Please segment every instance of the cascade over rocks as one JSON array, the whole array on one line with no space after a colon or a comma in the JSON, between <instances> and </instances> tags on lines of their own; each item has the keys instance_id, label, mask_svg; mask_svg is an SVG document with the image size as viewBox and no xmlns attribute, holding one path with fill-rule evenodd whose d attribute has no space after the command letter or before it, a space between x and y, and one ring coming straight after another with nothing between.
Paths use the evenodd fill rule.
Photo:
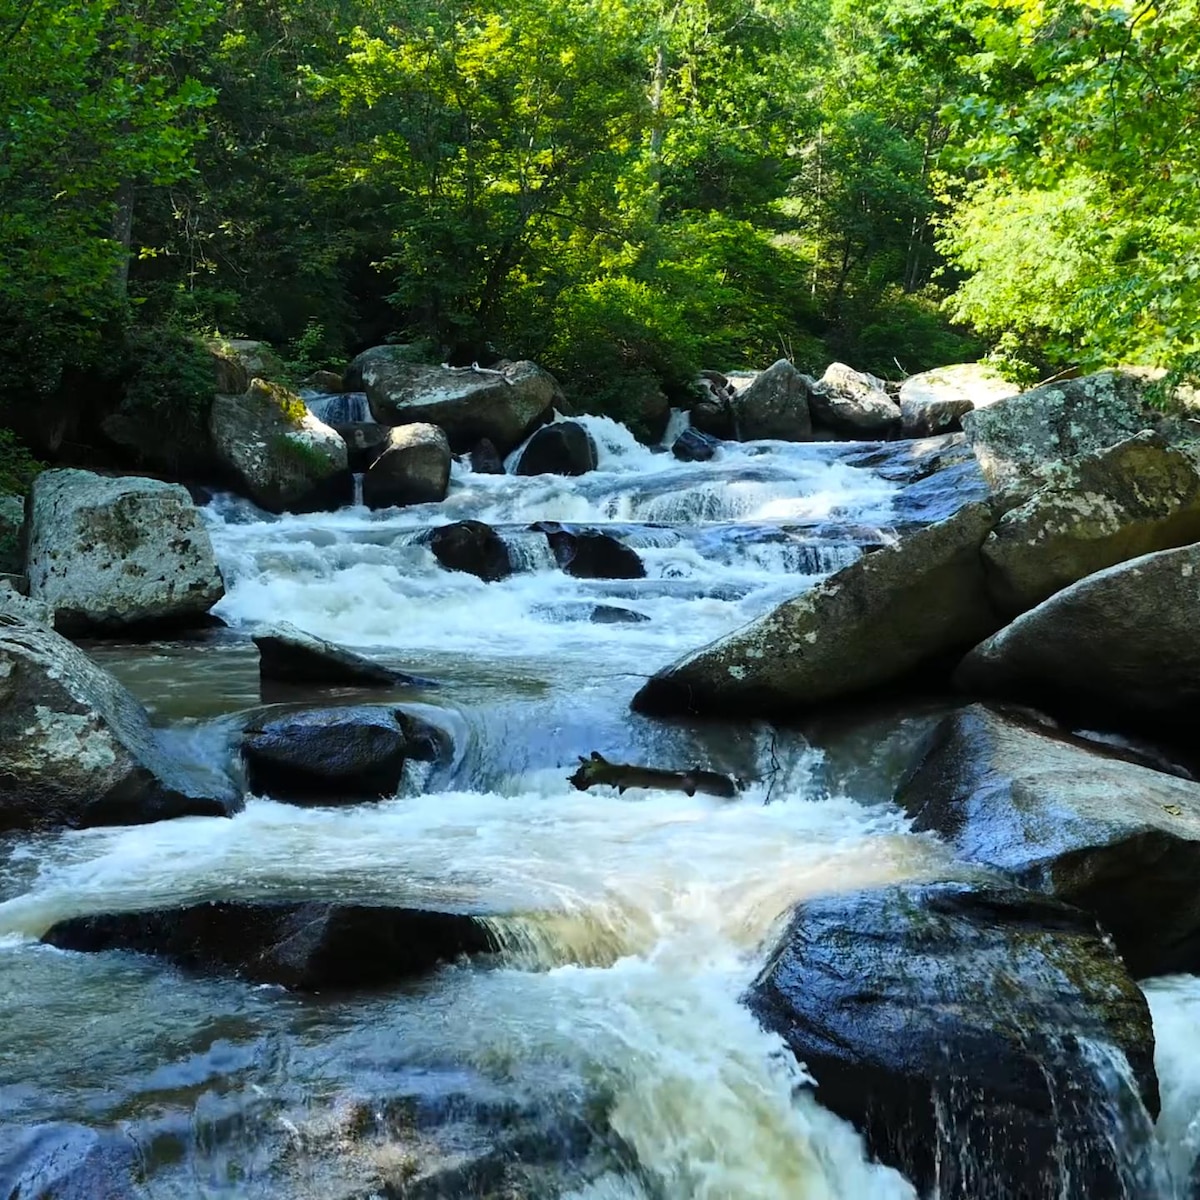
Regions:
<instances>
[{"instance_id":1,"label":"cascade over rocks","mask_svg":"<svg viewBox=\"0 0 1200 1200\"><path fill-rule=\"evenodd\" d=\"M46 628L0 614L0 830L72 828L122 824L139 824L181 816L228 816L242 808L242 798L230 782L215 794L210 777L194 777L160 744L140 703L116 680L63 637Z\"/></svg>"},{"instance_id":2,"label":"cascade over rocks","mask_svg":"<svg viewBox=\"0 0 1200 1200\"><path fill-rule=\"evenodd\" d=\"M91 952L123 950L160 956L186 969L232 975L253 983L276 984L302 992L382 986L428 972L440 962L495 949L487 928L471 916L411 908L351 904L224 901L181 907L75 918L56 923L41 940L64 950Z\"/></svg>"},{"instance_id":3,"label":"cascade over rocks","mask_svg":"<svg viewBox=\"0 0 1200 1200\"><path fill-rule=\"evenodd\" d=\"M391 426L425 421L442 427L456 453L466 451L483 437L492 441L502 456L508 453L551 417L553 409L563 402L562 392L552 375L530 362L511 363L500 369L453 368L410 362L396 352L408 348L381 346L364 352L353 361L347 373L348 387L360 380L378 420Z\"/></svg>"},{"instance_id":4,"label":"cascade over rocks","mask_svg":"<svg viewBox=\"0 0 1200 1200\"><path fill-rule=\"evenodd\" d=\"M391 428L386 448L366 472L363 481L363 501L369 508L376 509L394 506L439 502L445 498L448 489L451 465L451 451L446 435L435 425L418 423Z\"/></svg>"},{"instance_id":5,"label":"cascade over rocks","mask_svg":"<svg viewBox=\"0 0 1200 1200\"><path fill-rule=\"evenodd\" d=\"M1190 723L1200 711L1200 649L1196 637L1197 600L1200 595L1200 545L1190 545L1136 558L1091 575L1055 594L977 646L962 661L954 680L964 691L1016 699L1053 700L1084 711L1100 710L1144 721Z\"/></svg>"},{"instance_id":6,"label":"cascade over rocks","mask_svg":"<svg viewBox=\"0 0 1200 1200\"><path fill-rule=\"evenodd\" d=\"M671 448L672 455L680 461L693 462L701 462L710 461L720 446L720 442L715 438L695 428L687 427L677 438Z\"/></svg>"},{"instance_id":7,"label":"cascade over rocks","mask_svg":"<svg viewBox=\"0 0 1200 1200\"><path fill-rule=\"evenodd\" d=\"M974 410L988 407L1017 393L1015 386L1002 378L996 370L983 362L949 365L909 377L900 387L899 396L902 421L902 436L908 438L926 437L959 429L962 417Z\"/></svg>"},{"instance_id":8,"label":"cascade over rocks","mask_svg":"<svg viewBox=\"0 0 1200 1200\"><path fill-rule=\"evenodd\" d=\"M1054 896L1094 915L1110 935L1135 978L1200 970L1200 784L1139 765L1098 747L1028 723L1018 716L975 705L945 717L928 740L896 799L914 819L914 830L937 832L949 841L960 858L1005 872L1021 885Z\"/></svg>"},{"instance_id":9,"label":"cascade over rocks","mask_svg":"<svg viewBox=\"0 0 1200 1200\"><path fill-rule=\"evenodd\" d=\"M887 393L883 381L872 375L856 371L842 363L832 363L818 382L810 388L809 405L814 426L844 437L868 439L887 439L900 432L901 412L894 399Z\"/></svg>"},{"instance_id":10,"label":"cascade over rocks","mask_svg":"<svg viewBox=\"0 0 1200 1200\"><path fill-rule=\"evenodd\" d=\"M262 679L288 683L372 686L410 685L417 682L413 677L369 659L355 652L307 633L284 621L261 633L255 634L252 639L260 654L260 675Z\"/></svg>"},{"instance_id":11,"label":"cascade over rocks","mask_svg":"<svg viewBox=\"0 0 1200 1200\"><path fill-rule=\"evenodd\" d=\"M1165 443L1158 434L1146 431L1104 449L1068 460L1054 473L1052 480L1022 505L1007 512L982 547L992 593L1000 610L1018 614L1088 575L1134 557L1200 540L1200 472L1193 457Z\"/></svg>"},{"instance_id":12,"label":"cascade over rocks","mask_svg":"<svg viewBox=\"0 0 1200 1200\"><path fill-rule=\"evenodd\" d=\"M520 454L515 470L516 475L527 476L550 474L566 476L579 476L596 469L598 458L597 448L593 438L585 427L574 421L558 421L536 431Z\"/></svg>"},{"instance_id":13,"label":"cascade over rocks","mask_svg":"<svg viewBox=\"0 0 1200 1200\"><path fill-rule=\"evenodd\" d=\"M692 420L701 431L716 436L735 436L744 441L769 439L796 442L812 440L812 421L809 402L812 389L812 380L800 373L788 359L780 359L759 374L747 387L736 393L731 402L734 429L726 433L706 420L706 415L702 413L698 421L695 408Z\"/></svg>"},{"instance_id":14,"label":"cascade over rocks","mask_svg":"<svg viewBox=\"0 0 1200 1200\"><path fill-rule=\"evenodd\" d=\"M449 570L472 574L486 582L497 582L512 574L513 568L508 548L498 533L490 526L480 521L468 520L438 527L423 538L441 565Z\"/></svg>"},{"instance_id":15,"label":"cascade over rocks","mask_svg":"<svg viewBox=\"0 0 1200 1200\"><path fill-rule=\"evenodd\" d=\"M593 530L570 530L554 522L538 522L530 527L532 531L545 533L558 565L568 574L577 578L600 579L630 579L645 578L645 567L637 553L609 534Z\"/></svg>"},{"instance_id":16,"label":"cascade over rocks","mask_svg":"<svg viewBox=\"0 0 1200 1200\"><path fill-rule=\"evenodd\" d=\"M210 430L218 460L241 490L262 507L273 512L306 512L339 507L353 499L353 485L345 440L309 412L303 401L280 385L254 378L243 395L216 395L210 414Z\"/></svg>"},{"instance_id":17,"label":"cascade over rocks","mask_svg":"<svg viewBox=\"0 0 1200 1200\"><path fill-rule=\"evenodd\" d=\"M999 624L987 597L979 549L994 520L987 504L972 503L940 522L862 558L795 599L659 672L634 696L634 710L654 714L694 712L744 716L798 712L826 700L852 695L899 680L976 641Z\"/></svg>"},{"instance_id":18,"label":"cascade over rocks","mask_svg":"<svg viewBox=\"0 0 1200 1200\"><path fill-rule=\"evenodd\" d=\"M1053 900L1003 884L944 882L909 884L816 899L799 905L776 952L750 993L749 1004L764 1025L779 1033L816 1082L816 1099L863 1131L870 1153L902 1171L922 1193L950 1200L1091 1200L1096 1197L1139 1200L1149 1194L1137 1167L1149 1165L1158 1100L1153 1033L1147 1002L1090 916ZM1138 1113L1138 1090L1149 1112L1118 1132L1113 1113ZM1122 1054L1133 1069L1129 1083L1110 1064Z\"/></svg>"},{"instance_id":19,"label":"cascade over rocks","mask_svg":"<svg viewBox=\"0 0 1200 1200\"><path fill-rule=\"evenodd\" d=\"M65 633L117 633L143 626L200 623L225 592L208 532L186 488L156 480L132 477L105 477L74 468L45 471L35 479L31 493L27 561L30 596L54 609L56 627Z\"/></svg>"}]
</instances>

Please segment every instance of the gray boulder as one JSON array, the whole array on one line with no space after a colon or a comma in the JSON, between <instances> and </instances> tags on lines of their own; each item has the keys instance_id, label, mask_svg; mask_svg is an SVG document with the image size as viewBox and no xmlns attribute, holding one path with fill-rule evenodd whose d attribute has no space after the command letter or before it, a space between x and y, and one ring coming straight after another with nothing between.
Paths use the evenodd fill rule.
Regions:
<instances>
[{"instance_id":1,"label":"gray boulder","mask_svg":"<svg viewBox=\"0 0 1200 1200\"><path fill-rule=\"evenodd\" d=\"M33 599L13 586L12 578L0 578L0 613L49 629L54 629L54 611L50 606L39 600Z\"/></svg>"},{"instance_id":2,"label":"gray boulder","mask_svg":"<svg viewBox=\"0 0 1200 1200\"><path fill-rule=\"evenodd\" d=\"M741 716L795 713L820 703L897 681L972 643L999 625L987 596L979 548L994 522L988 505L973 502L946 519L858 560L802 595L658 673L634 697L635 710L648 713L717 713Z\"/></svg>"},{"instance_id":3,"label":"gray boulder","mask_svg":"<svg viewBox=\"0 0 1200 1200\"><path fill-rule=\"evenodd\" d=\"M574 421L557 421L536 431L522 451L517 462L515 473L522 476L553 474L565 476L579 476L596 469L598 458L597 447L591 435L585 427Z\"/></svg>"},{"instance_id":4,"label":"gray boulder","mask_svg":"<svg viewBox=\"0 0 1200 1200\"><path fill-rule=\"evenodd\" d=\"M280 356L265 342L247 339L212 339L206 344L214 360L217 372L216 392L224 394L239 395L246 391L252 380L257 378L279 382L287 377L287 370Z\"/></svg>"},{"instance_id":5,"label":"gray boulder","mask_svg":"<svg viewBox=\"0 0 1200 1200\"><path fill-rule=\"evenodd\" d=\"M973 649L960 664L955 680L962 689L983 695L1056 700L1081 709L1145 720L1188 722L1200 711L1200 647L1196 634L1196 615L1200 601L1200 545L1192 545L1140 557L1096 573L1051 596Z\"/></svg>"},{"instance_id":6,"label":"gray boulder","mask_svg":"<svg viewBox=\"0 0 1200 1200\"><path fill-rule=\"evenodd\" d=\"M0 830L22 830L141 823L192 815L228 816L242 807L241 797L226 779L223 787L213 789L211 774L192 773L159 743L144 709L118 681L102 670L66 639L44 627L0 614Z\"/></svg>"},{"instance_id":7,"label":"gray boulder","mask_svg":"<svg viewBox=\"0 0 1200 1200\"><path fill-rule=\"evenodd\" d=\"M301 399L280 385L254 378L243 395L216 395L210 414L210 430L217 459L239 488L260 506L272 512L302 512L335 508L350 501L353 493L346 442L331 428L313 416Z\"/></svg>"},{"instance_id":8,"label":"gray boulder","mask_svg":"<svg viewBox=\"0 0 1200 1200\"><path fill-rule=\"evenodd\" d=\"M1107 448L1063 462L1049 483L1022 505L1007 512L982 547L994 599L1003 611L1015 614L1029 609L1049 596L1092 573L1135 557L1200 540L1200 473L1192 457L1166 444L1157 434L1147 431Z\"/></svg>"},{"instance_id":9,"label":"gray boulder","mask_svg":"<svg viewBox=\"0 0 1200 1200\"><path fill-rule=\"evenodd\" d=\"M926 437L959 429L962 416L978 408L985 408L1015 394L1017 390L1014 385L1003 379L995 369L983 363L963 363L939 368L910 377L900 386L899 397L902 420L902 437Z\"/></svg>"},{"instance_id":10,"label":"gray boulder","mask_svg":"<svg viewBox=\"0 0 1200 1200\"><path fill-rule=\"evenodd\" d=\"M260 653L260 675L262 679L278 682L362 686L395 686L415 683L413 677L371 660L359 654L305 632L288 623L280 623L265 632L254 635L253 640Z\"/></svg>"},{"instance_id":11,"label":"gray boulder","mask_svg":"<svg viewBox=\"0 0 1200 1200\"><path fill-rule=\"evenodd\" d=\"M142 626L184 625L201 621L225 592L207 529L188 492L181 486L138 477L104 477L79 469L44 471L34 482L30 502L27 560L30 597L54 609L56 627L66 633L117 633Z\"/></svg>"},{"instance_id":12,"label":"gray boulder","mask_svg":"<svg viewBox=\"0 0 1200 1200\"><path fill-rule=\"evenodd\" d=\"M948 840L960 858L1005 872L1022 886L1051 895L1092 913L1111 936L1134 977L1200 971L1200 784L1149 768L1103 748L1028 722L1020 716L975 705L945 717L924 747L913 770L899 788L896 798L913 818L915 831L934 831Z\"/></svg>"},{"instance_id":13,"label":"gray boulder","mask_svg":"<svg viewBox=\"0 0 1200 1200\"><path fill-rule=\"evenodd\" d=\"M734 429L738 438L744 441L766 439L799 442L812 440L812 421L809 405L811 380L800 372L786 359L780 359L763 371L746 387L735 395L731 403ZM718 436L725 436L716 425L709 424L693 410L693 421L701 431Z\"/></svg>"},{"instance_id":14,"label":"gray boulder","mask_svg":"<svg viewBox=\"0 0 1200 1200\"><path fill-rule=\"evenodd\" d=\"M451 450L446 436L437 426L419 423L392 428L386 446L367 471L363 480L363 502L372 509L415 504L438 502L445 498L448 489L451 465Z\"/></svg>"},{"instance_id":15,"label":"gray boulder","mask_svg":"<svg viewBox=\"0 0 1200 1200\"><path fill-rule=\"evenodd\" d=\"M516 362L499 369L454 368L409 362L393 353L394 347L378 347L360 354L353 362L347 376L360 379L378 421L392 426L426 421L444 429L455 452L467 452L480 438L490 439L502 455L509 453L536 429L550 419L554 408L563 402L562 392L552 375L530 362Z\"/></svg>"},{"instance_id":16,"label":"gray boulder","mask_svg":"<svg viewBox=\"0 0 1200 1200\"><path fill-rule=\"evenodd\" d=\"M24 552L22 542L22 534L24 523L25 504L23 497L5 494L0 496L0 574L22 574L24 570Z\"/></svg>"},{"instance_id":17,"label":"gray boulder","mask_svg":"<svg viewBox=\"0 0 1200 1200\"><path fill-rule=\"evenodd\" d=\"M944 882L909 884L820 898L800 904L775 953L750 993L750 1006L768 1028L778 1032L815 1082L818 1101L860 1129L872 1155L904 1172L922 1195L951 1200L1140 1200L1155 1195L1153 1118L1159 1107L1152 1024L1145 999L1090 916L1059 902L1004 884Z\"/></svg>"},{"instance_id":18,"label":"gray boulder","mask_svg":"<svg viewBox=\"0 0 1200 1200\"><path fill-rule=\"evenodd\" d=\"M811 390L809 404L814 426L842 437L865 439L887 439L900 430L901 413L897 403L886 391L883 381L872 375L856 371L842 363L832 363L819 381Z\"/></svg>"}]
</instances>

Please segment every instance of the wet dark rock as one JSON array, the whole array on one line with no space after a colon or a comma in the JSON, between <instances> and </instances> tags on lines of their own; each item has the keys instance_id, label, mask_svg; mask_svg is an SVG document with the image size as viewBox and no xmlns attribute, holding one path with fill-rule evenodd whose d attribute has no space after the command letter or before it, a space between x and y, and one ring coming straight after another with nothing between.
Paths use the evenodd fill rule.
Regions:
<instances>
[{"instance_id":1,"label":"wet dark rock","mask_svg":"<svg viewBox=\"0 0 1200 1200\"><path fill-rule=\"evenodd\" d=\"M288 623L280 623L267 631L254 635L253 640L260 653L260 675L262 679L279 682L361 686L384 686L406 685L418 682L415 678L367 658L357 653L307 633Z\"/></svg>"},{"instance_id":2,"label":"wet dark rock","mask_svg":"<svg viewBox=\"0 0 1200 1200\"><path fill-rule=\"evenodd\" d=\"M440 502L446 495L450 478L451 450L445 435L437 426L428 424L409 424L391 429L387 444L380 455L367 471L363 480L363 501L369 508L376 509L387 507Z\"/></svg>"},{"instance_id":3,"label":"wet dark rock","mask_svg":"<svg viewBox=\"0 0 1200 1200\"><path fill-rule=\"evenodd\" d=\"M559 421L537 430L522 451L516 464L516 474L523 476L550 474L566 476L579 476L596 469L598 458L595 442L585 427L574 421Z\"/></svg>"},{"instance_id":4,"label":"wet dark rock","mask_svg":"<svg viewBox=\"0 0 1200 1200\"><path fill-rule=\"evenodd\" d=\"M944 718L923 750L913 771L898 789L897 799L914 819L914 829L942 834L961 858L1003 871L1025 887L1053 895L1093 914L1112 937L1135 977L1200 971L1200 785L1129 761L1116 749L1108 751L1006 713L975 705Z\"/></svg>"},{"instance_id":5,"label":"wet dark rock","mask_svg":"<svg viewBox=\"0 0 1200 1200\"><path fill-rule=\"evenodd\" d=\"M424 539L441 565L449 570L472 574L486 582L494 582L507 578L513 571L509 550L501 537L493 528L482 522L469 520L438 527L431 531Z\"/></svg>"},{"instance_id":6,"label":"wet dark rock","mask_svg":"<svg viewBox=\"0 0 1200 1200\"><path fill-rule=\"evenodd\" d=\"M903 885L818 899L799 905L781 943L749 995L750 1005L766 1026L780 1033L816 1082L817 1100L861 1129L872 1154L903 1172L921 1192L952 1200L1092 1200L1096 1197L1137 1200L1151 1194L1146 1177L1158 1104L1150 1015L1144 998L1090 916L1057 901L1002 884L948 882Z\"/></svg>"},{"instance_id":7,"label":"wet dark rock","mask_svg":"<svg viewBox=\"0 0 1200 1200\"><path fill-rule=\"evenodd\" d=\"M594 607L589 618L590 622L596 624L637 624L649 622L650 618L644 614L631 609L619 606L602 604Z\"/></svg>"},{"instance_id":8,"label":"wet dark rock","mask_svg":"<svg viewBox=\"0 0 1200 1200\"><path fill-rule=\"evenodd\" d=\"M346 441L349 469L353 472L365 472L387 447L392 427L372 421L337 424L330 426Z\"/></svg>"},{"instance_id":9,"label":"wet dark rock","mask_svg":"<svg viewBox=\"0 0 1200 1200\"><path fill-rule=\"evenodd\" d=\"M299 991L382 986L425 973L439 963L496 948L487 927L469 915L409 908L351 904L220 901L182 907L74 918L56 923L41 940L60 949L88 952L123 950L160 956L186 969L235 975L250 982L281 985Z\"/></svg>"},{"instance_id":10,"label":"wet dark rock","mask_svg":"<svg viewBox=\"0 0 1200 1200\"><path fill-rule=\"evenodd\" d=\"M134 1183L139 1161L138 1147L132 1137L118 1130L97 1130L81 1125L54 1123L18 1129L8 1136L0 1135L0 1195L7 1200L134 1200L142 1194Z\"/></svg>"},{"instance_id":11,"label":"wet dark rock","mask_svg":"<svg viewBox=\"0 0 1200 1200\"><path fill-rule=\"evenodd\" d=\"M735 437L736 432L733 417L733 410L729 401L701 400L691 408L691 429L700 434L718 440L726 440Z\"/></svg>"},{"instance_id":12,"label":"wet dark rock","mask_svg":"<svg viewBox=\"0 0 1200 1200\"><path fill-rule=\"evenodd\" d=\"M0 830L72 828L143 823L183 816L230 816L243 806L242 796L227 777L194 771L166 749L151 726L147 712L126 688L60 635L39 625L8 615L0 616Z\"/></svg>"},{"instance_id":13,"label":"wet dark rock","mask_svg":"<svg viewBox=\"0 0 1200 1200\"><path fill-rule=\"evenodd\" d=\"M358 706L295 712L257 722L244 731L242 745L251 791L276 799L297 802L354 804L362 800L393 796L398 789L409 747L409 738L390 708Z\"/></svg>"},{"instance_id":14,"label":"wet dark rock","mask_svg":"<svg viewBox=\"0 0 1200 1200\"><path fill-rule=\"evenodd\" d=\"M672 445L671 450L674 457L680 461L693 462L710 461L720 446L720 441L690 426L682 432Z\"/></svg>"},{"instance_id":15,"label":"wet dark rock","mask_svg":"<svg viewBox=\"0 0 1200 1200\"><path fill-rule=\"evenodd\" d=\"M592 530L571 530L553 522L537 522L529 528L535 531L545 533L559 566L568 574L577 578L602 579L640 579L646 576L645 567L637 553L624 545L611 535Z\"/></svg>"},{"instance_id":16,"label":"wet dark rock","mask_svg":"<svg viewBox=\"0 0 1200 1200\"><path fill-rule=\"evenodd\" d=\"M484 438L479 440L470 450L469 457L472 471L477 474L505 474L503 460L495 446L489 439Z\"/></svg>"}]
</instances>

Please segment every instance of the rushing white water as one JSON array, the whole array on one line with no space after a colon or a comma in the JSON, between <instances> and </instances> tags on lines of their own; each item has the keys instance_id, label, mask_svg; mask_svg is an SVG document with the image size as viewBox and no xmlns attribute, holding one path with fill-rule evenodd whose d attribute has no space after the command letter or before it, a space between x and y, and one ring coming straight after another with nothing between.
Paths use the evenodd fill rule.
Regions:
<instances>
[{"instance_id":1,"label":"rushing white water","mask_svg":"<svg viewBox=\"0 0 1200 1200\"><path fill-rule=\"evenodd\" d=\"M1174 1179L1177 1196L1192 1197L1200 1180L1200 1062L1196 1052L1200 1042L1200 979L1189 975L1151 980L1144 987L1154 1021L1156 1045L1155 1062L1161 1092L1161 1111L1157 1127L1160 1141Z\"/></svg>"}]
</instances>

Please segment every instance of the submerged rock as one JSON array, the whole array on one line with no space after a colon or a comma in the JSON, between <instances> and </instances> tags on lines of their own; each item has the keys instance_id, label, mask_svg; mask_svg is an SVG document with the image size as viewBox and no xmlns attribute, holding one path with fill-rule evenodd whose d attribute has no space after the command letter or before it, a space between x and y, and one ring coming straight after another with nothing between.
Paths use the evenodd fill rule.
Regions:
<instances>
[{"instance_id":1,"label":"submerged rock","mask_svg":"<svg viewBox=\"0 0 1200 1200\"><path fill-rule=\"evenodd\" d=\"M897 799L914 819L914 830L941 833L963 859L1001 870L1025 887L1047 893L1092 913L1112 936L1129 969L1136 977L1200 971L1200 785L1129 761L1119 755L976 704L944 718L923 749L914 769L898 790Z\"/></svg>"},{"instance_id":2,"label":"submerged rock","mask_svg":"<svg viewBox=\"0 0 1200 1200\"><path fill-rule=\"evenodd\" d=\"M211 777L194 777L157 741L145 710L115 678L103 671L65 638L40 626L0 614L0 830L136 824L189 815L228 816L242 807L242 798L228 781L214 794Z\"/></svg>"},{"instance_id":3,"label":"submerged rock","mask_svg":"<svg viewBox=\"0 0 1200 1200\"><path fill-rule=\"evenodd\" d=\"M571 530L552 522L537 522L530 528L546 535L555 558L561 568L568 574L577 578L600 579L636 579L646 577L645 567L637 553L609 534L593 530Z\"/></svg>"},{"instance_id":4,"label":"submerged rock","mask_svg":"<svg viewBox=\"0 0 1200 1200\"><path fill-rule=\"evenodd\" d=\"M1063 464L1051 481L1024 504L1007 512L982 546L993 597L1004 612L1020 613L1088 575L1134 557L1200 540L1200 472L1192 458L1148 431L1091 454L1082 455Z\"/></svg>"},{"instance_id":5,"label":"submerged rock","mask_svg":"<svg viewBox=\"0 0 1200 1200\"><path fill-rule=\"evenodd\" d=\"M744 441L766 439L798 442L812 440L812 422L809 403L812 381L800 372L786 359L780 359L759 374L749 385L734 396L731 405L736 436ZM698 419L693 409L693 421L701 431L720 436L730 436Z\"/></svg>"},{"instance_id":6,"label":"submerged rock","mask_svg":"<svg viewBox=\"0 0 1200 1200\"><path fill-rule=\"evenodd\" d=\"M425 973L441 962L494 949L492 934L472 916L411 908L351 904L221 901L183 907L74 918L56 923L41 940L60 949L90 952L124 950L160 956L186 969L235 975L247 981L281 985L301 992L382 986Z\"/></svg>"},{"instance_id":7,"label":"submerged rock","mask_svg":"<svg viewBox=\"0 0 1200 1200\"><path fill-rule=\"evenodd\" d=\"M1060 903L1010 886L951 882L912 884L816 899L799 906L776 952L752 990L749 1003L766 1027L779 1032L816 1082L817 1100L861 1129L871 1153L904 1173L922 1193L948 1200L1118 1200L1147 1197L1158 1091L1153 1062L1153 1031L1145 999L1089 916Z\"/></svg>"},{"instance_id":8,"label":"submerged rock","mask_svg":"<svg viewBox=\"0 0 1200 1200\"><path fill-rule=\"evenodd\" d=\"M960 687L976 694L1059 703L1086 713L1099 712L1143 722L1189 724L1200 711L1200 648L1196 636L1197 603L1200 598L1200 545L1191 545L1139 557L1091 575L1057 593L975 647L960 664L955 680Z\"/></svg>"},{"instance_id":9,"label":"submerged rock","mask_svg":"<svg viewBox=\"0 0 1200 1200\"><path fill-rule=\"evenodd\" d=\"M254 635L253 640L260 653L260 677L278 682L378 686L406 685L417 682L413 677L367 658L355 652L307 633L288 623L280 623L268 631Z\"/></svg>"},{"instance_id":10,"label":"submerged rock","mask_svg":"<svg viewBox=\"0 0 1200 1200\"><path fill-rule=\"evenodd\" d=\"M495 582L506 578L512 574L513 569L508 547L496 531L483 522L469 520L438 527L430 532L424 539L441 565L449 570L472 574L486 582Z\"/></svg>"},{"instance_id":11,"label":"submerged rock","mask_svg":"<svg viewBox=\"0 0 1200 1200\"><path fill-rule=\"evenodd\" d=\"M566 476L579 476L596 469L598 458L596 445L591 435L584 426L574 421L558 421L535 432L521 453L516 465L515 474L523 476L533 476L541 474L552 474Z\"/></svg>"},{"instance_id":12,"label":"submerged rock","mask_svg":"<svg viewBox=\"0 0 1200 1200\"><path fill-rule=\"evenodd\" d=\"M680 434L671 447L672 455L678 460L688 462L702 462L711 460L720 446L719 440L695 428L688 427Z\"/></svg>"},{"instance_id":13,"label":"submerged rock","mask_svg":"<svg viewBox=\"0 0 1200 1200\"><path fill-rule=\"evenodd\" d=\"M363 502L371 509L397 506L438 502L445 498L449 484L451 461L450 447L445 435L437 426L426 424L412 424L392 428L385 448L366 473L363 480Z\"/></svg>"},{"instance_id":14,"label":"submerged rock","mask_svg":"<svg viewBox=\"0 0 1200 1200\"><path fill-rule=\"evenodd\" d=\"M31 495L27 562L31 597L54 609L56 627L64 632L112 634L147 626L196 624L225 593L208 532L187 490L178 485L134 477L104 477L78 469L46 470L35 480Z\"/></svg>"},{"instance_id":15,"label":"submerged rock","mask_svg":"<svg viewBox=\"0 0 1200 1200\"><path fill-rule=\"evenodd\" d=\"M814 425L842 437L865 439L889 438L899 432L901 420L900 408L885 389L883 381L872 375L856 371L842 363L833 363L827 369L818 384L810 390L809 405Z\"/></svg>"},{"instance_id":16,"label":"submerged rock","mask_svg":"<svg viewBox=\"0 0 1200 1200\"><path fill-rule=\"evenodd\" d=\"M657 673L634 697L634 709L647 713L721 713L739 716L800 712L820 702L861 692L896 681L968 645L998 625L986 592L978 548L994 522L988 505L968 504L953 516L860 559L794 600Z\"/></svg>"},{"instance_id":17,"label":"submerged rock","mask_svg":"<svg viewBox=\"0 0 1200 1200\"><path fill-rule=\"evenodd\" d=\"M58 1122L16 1129L11 1137L0 1136L0 1195L7 1200L135 1200L145 1194L135 1184L142 1155L140 1147L133 1137L121 1129L99 1130L76 1124Z\"/></svg>"}]
</instances>

